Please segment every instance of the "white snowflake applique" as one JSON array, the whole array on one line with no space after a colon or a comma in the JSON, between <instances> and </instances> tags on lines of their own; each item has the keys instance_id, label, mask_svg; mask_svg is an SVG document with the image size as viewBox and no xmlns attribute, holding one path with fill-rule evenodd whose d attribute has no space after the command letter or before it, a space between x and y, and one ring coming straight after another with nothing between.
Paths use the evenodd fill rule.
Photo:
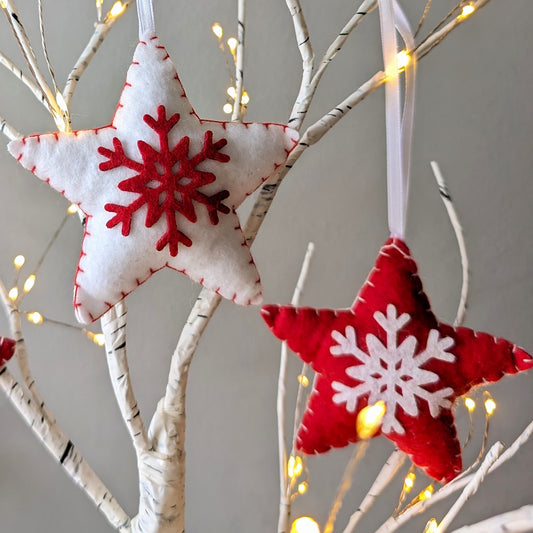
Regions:
<instances>
[{"instance_id":1,"label":"white snowflake applique","mask_svg":"<svg viewBox=\"0 0 533 533\"><path fill-rule=\"evenodd\" d=\"M347 326L344 333L334 330L331 335L337 344L331 347L330 351L333 356L352 355L362 364L346 368L346 374L361 383L353 387L337 381L332 382L332 388L337 392L333 396L333 402L338 405L345 404L348 412L354 413L359 398L368 394L368 404L371 405L382 399L386 405L386 412L382 424L382 430L384 434L394 431L399 434L405 434L405 429L396 417L396 406L401 406L405 413L416 418L418 414L417 397L427 401L431 416L437 418L441 408L451 408L451 402L448 398L455 392L449 387L430 392L422 387L438 382L440 378L436 373L421 368L430 358L454 363L456 357L447 350L453 346L453 339L449 337L439 338L439 332L433 329L428 333L426 348L417 353L417 339L411 335L407 337L398 346L398 334L411 318L406 312L398 316L396 307L389 303L386 316L380 311L375 312L373 316L376 321L387 334L387 346L371 333L366 336L368 355L357 346L356 332L353 326Z\"/></svg>"}]
</instances>

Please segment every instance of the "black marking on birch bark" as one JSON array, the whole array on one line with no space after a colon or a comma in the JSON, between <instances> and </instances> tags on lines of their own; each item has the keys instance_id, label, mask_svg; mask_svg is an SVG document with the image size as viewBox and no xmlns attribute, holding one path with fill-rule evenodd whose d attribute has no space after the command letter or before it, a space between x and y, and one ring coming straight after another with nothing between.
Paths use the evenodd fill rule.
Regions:
<instances>
[{"instance_id":1,"label":"black marking on birch bark","mask_svg":"<svg viewBox=\"0 0 533 533\"><path fill-rule=\"evenodd\" d=\"M309 39L309 35L305 40L298 44L300 45L297 46L301 46L308 42L310 38Z\"/></svg>"},{"instance_id":2,"label":"black marking on birch bark","mask_svg":"<svg viewBox=\"0 0 533 533\"><path fill-rule=\"evenodd\" d=\"M69 440L63 453L60 459L60 464L63 464L66 459L73 448L74 446L71 440Z\"/></svg>"},{"instance_id":3,"label":"black marking on birch bark","mask_svg":"<svg viewBox=\"0 0 533 533\"><path fill-rule=\"evenodd\" d=\"M19 26L23 29L23 25L22 24L18 18L17 14L13 12L11 12L11 17L17 22Z\"/></svg>"},{"instance_id":4,"label":"black marking on birch bark","mask_svg":"<svg viewBox=\"0 0 533 533\"><path fill-rule=\"evenodd\" d=\"M1 376L6 372L7 368L5 365L4 367L0 369L0 376Z\"/></svg>"},{"instance_id":5,"label":"black marking on birch bark","mask_svg":"<svg viewBox=\"0 0 533 533\"><path fill-rule=\"evenodd\" d=\"M124 342L120 344L120 345L115 348L115 350L120 350L124 348L125 348L126 344L125 340Z\"/></svg>"},{"instance_id":6,"label":"black marking on birch bark","mask_svg":"<svg viewBox=\"0 0 533 533\"><path fill-rule=\"evenodd\" d=\"M207 318L209 317L206 315L200 314L196 315L200 318L208 319Z\"/></svg>"},{"instance_id":7,"label":"black marking on birch bark","mask_svg":"<svg viewBox=\"0 0 533 533\"><path fill-rule=\"evenodd\" d=\"M452 200L451 196L448 190L444 187L439 187L439 192L441 196L447 199L451 202Z\"/></svg>"},{"instance_id":8,"label":"black marking on birch bark","mask_svg":"<svg viewBox=\"0 0 533 533\"><path fill-rule=\"evenodd\" d=\"M367 15L367 12L361 11L360 12L356 12L357 15L363 15L363 16Z\"/></svg>"},{"instance_id":9,"label":"black marking on birch bark","mask_svg":"<svg viewBox=\"0 0 533 533\"><path fill-rule=\"evenodd\" d=\"M122 380L125 376L125 374L123 374L121 375L116 378L118 382L119 381Z\"/></svg>"}]
</instances>

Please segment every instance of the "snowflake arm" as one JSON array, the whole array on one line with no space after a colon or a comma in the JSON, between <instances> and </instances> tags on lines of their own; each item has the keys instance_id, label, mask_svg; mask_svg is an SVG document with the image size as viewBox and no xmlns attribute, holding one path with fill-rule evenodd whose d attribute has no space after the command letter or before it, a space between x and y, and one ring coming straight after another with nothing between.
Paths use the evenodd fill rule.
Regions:
<instances>
[{"instance_id":1,"label":"snowflake arm","mask_svg":"<svg viewBox=\"0 0 533 533\"><path fill-rule=\"evenodd\" d=\"M330 353L335 356L352 355L362 362L363 360L368 359L369 355L358 348L355 329L350 325L346 327L344 335L338 331L334 330L331 333L331 337L337 344L330 347Z\"/></svg>"},{"instance_id":2,"label":"snowflake arm","mask_svg":"<svg viewBox=\"0 0 533 533\"><path fill-rule=\"evenodd\" d=\"M346 410L351 413L355 412L357 403L360 397L370 392L369 384L363 383L355 387L348 386L340 382L335 381L330 384L337 393L333 395L332 400L335 404L339 405L346 404Z\"/></svg>"},{"instance_id":3,"label":"snowflake arm","mask_svg":"<svg viewBox=\"0 0 533 533\"><path fill-rule=\"evenodd\" d=\"M416 356L417 365L420 366L432 358L448 362L455 362L455 357L452 353L445 351L454 345L454 340L450 337L445 337L439 340L439 330L431 329L428 336L426 349Z\"/></svg>"}]
</instances>

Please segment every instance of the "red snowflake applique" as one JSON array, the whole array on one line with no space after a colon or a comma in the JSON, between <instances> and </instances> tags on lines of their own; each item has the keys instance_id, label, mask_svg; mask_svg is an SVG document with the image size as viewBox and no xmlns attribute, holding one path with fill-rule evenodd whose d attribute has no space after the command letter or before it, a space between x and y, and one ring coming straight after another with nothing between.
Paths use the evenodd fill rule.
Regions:
<instances>
[{"instance_id":1,"label":"red snowflake applique","mask_svg":"<svg viewBox=\"0 0 533 533\"><path fill-rule=\"evenodd\" d=\"M224 137L213 143L213 131L205 131L203 149L195 155L189 156L190 137L184 135L172 149L169 145L169 133L180 120L178 112L167 119L165 106L161 105L157 109L157 119L146 113L143 118L144 122L158 134L160 147L158 151L142 140L137 141L138 150L142 158L142 163L126 157L122 143L116 136L113 140L113 150L102 146L98 148L98 152L109 160L99 164L100 170L105 171L123 166L137 172L134 176L122 181L118 185L120 190L139 194L138 198L126 206L108 203L104 206L106 211L112 212L116 215L107 222L107 227L112 228L122 223L122 235L129 236L133 216L142 206L147 205L145 225L149 228L158 222L164 215L166 219L166 231L156 243L156 250L161 251L168 245L171 256L177 256L179 243L190 248L192 240L178 228L178 213L194 224L197 220L194 202L205 206L212 224L216 225L219 221L218 213L228 214L231 209L222 203L229 195L228 190L221 190L210 196L200 191L201 187L217 181L215 174L201 170L197 167L204 161L209 160L225 163L230 160L230 156L219 151L228 143Z\"/></svg>"}]
</instances>

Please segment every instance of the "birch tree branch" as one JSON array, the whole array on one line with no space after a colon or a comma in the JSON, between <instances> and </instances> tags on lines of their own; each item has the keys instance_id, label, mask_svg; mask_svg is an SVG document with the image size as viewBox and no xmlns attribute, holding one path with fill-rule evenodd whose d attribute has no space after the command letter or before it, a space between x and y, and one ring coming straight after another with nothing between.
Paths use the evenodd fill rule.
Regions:
<instances>
[{"instance_id":1,"label":"birch tree branch","mask_svg":"<svg viewBox=\"0 0 533 533\"><path fill-rule=\"evenodd\" d=\"M121 16L130 6L134 4L135 0L123 1L123 10L120 15L112 16L108 14L104 21L97 23L93 34L68 76L66 84L62 94L67 107L70 104L74 91L82 75L89 65L92 59L98 50L108 34L114 25Z\"/></svg>"},{"instance_id":2,"label":"birch tree branch","mask_svg":"<svg viewBox=\"0 0 533 533\"><path fill-rule=\"evenodd\" d=\"M475 494L485 478L490 468L501 454L503 450L503 446L501 442L496 442L491 448L485 457L480 467L466 486L460 496L452 506L439 524L439 533L444 533L457 515L460 510L469 499Z\"/></svg>"},{"instance_id":3,"label":"birch tree branch","mask_svg":"<svg viewBox=\"0 0 533 533\"><path fill-rule=\"evenodd\" d=\"M286 342L283 342L281 347L280 366L278 381L277 408L278 432L279 471L280 479L280 506L278 524L278 533L287 533L290 521L291 507L291 484L288 478L287 471L287 457L285 423L285 407L288 360L288 347ZM295 306L299 305L301 295L308 275L310 263L314 252L314 244L309 242L292 298L291 304Z\"/></svg>"},{"instance_id":4,"label":"birch tree branch","mask_svg":"<svg viewBox=\"0 0 533 533\"><path fill-rule=\"evenodd\" d=\"M375 533L392 533L416 515L426 511L430 507L466 486L473 478L475 474L470 475L451 482L445 485L440 489L430 498L420 501L406 510L400 515L391 517L379 527ZM529 439L533 433L533 420L524 430L508 449L505 450L489 469L491 473L514 456L518 451Z\"/></svg>"},{"instance_id":5,"label":"birch tree branch","mask_svg":"<svg viewBox=\"0 0 533 533\"><path fill-rule=\"evenodd\" d=\"M102 330L105 337L105 342L109 372L116 399L122 416L130 435L137 453L149 449L148 438L133 389L130 377L126 347L127 309L125 303L121 301L109 310L101 319Z\"/></svg>"},{"instance_id":6,"label":"birch tree branch","mask_svg":"<svg viewBox=\"0 0 533 533\"><path fill-rule=\"evenodd\" d=\"M526 505L516 510L498 515L472 525L461 527L452 533L525 533L533 531L533 505Z\"/></svg>"},{"instance_id":7,"label":"birch tree branch","mask_svg":"<svg viewBox=\"0 0 533 533\"><path fill-rule=\"evenodd\" d=\"M20 139L23 135L19 132L12 126L0 115L0 132L10 140Z\"/></svg>"},{"instance_id":8,"label":"birch tree branch","mask_svg":"<svg viewBox=\"0 0 533 533\"><path fill-rule=\"evenodd\" d=\"M238 30L236 54L236 66L235 70L236 90L236 96L233 108L232 121L242 122L243 111L242 100L244 88L244 67L246 19L246 0L238 0L238 15L237 13Z\"/></svg>"},{"instance_id":9,"label":"birch tree branch","mask_svg":"<svg viewBox=\"0 0 533 533\"><path fill-rule=\"evenodd\" d=\"M15 409L23 418L34 433L46 448L64 469L69 477L82 489L113 526L121 533L129 533L130 519L76 448L72 442L63 432L55 421L50 421L49 417L42 416L42 406L37 405L32 397L28 396L9 371L6 366L0 372L0 386Z\"/></svg>"},{"instance_id":10,"label":"birch tree branch","mask_svg":"<svg viewBox=\"0 0 533 533\"><path fill-rule=\"evenodd\" d=\"M14 74L34 95L48 110L48 104L45 96L41 88L30 79L22 72L20 68L15 65L10 59L1 52L0 53L0 64L2 65Z\"/></svg>"},{"instance_id":11,"label":"birch tree branch","mask_svg":"<svg viewBox=\"0 0 533 533\"><path fill-rule=\"evenodd\" d=\"M20 18L13 0L2 0L5 5L4 10L14 33L32 74L45 97L50 111L54 117L62 116L62 113L56 101L56 97L52 92L45 79L38 65L37 60L29 39Z\"/></svg>"},{"instance_id":12,"label":"birch tree branch","mask_svg":"<svg viewBox=\"0 0 533 533\"><path fill-rule=\"evenodd\" d=\"M362 502L356 511L352 514L348 523L343 533L352 533L361 519L370 509L377 498L394 478L406 459L406 455L396 448L388 458Z\"/></svg>"}]
</instances>

